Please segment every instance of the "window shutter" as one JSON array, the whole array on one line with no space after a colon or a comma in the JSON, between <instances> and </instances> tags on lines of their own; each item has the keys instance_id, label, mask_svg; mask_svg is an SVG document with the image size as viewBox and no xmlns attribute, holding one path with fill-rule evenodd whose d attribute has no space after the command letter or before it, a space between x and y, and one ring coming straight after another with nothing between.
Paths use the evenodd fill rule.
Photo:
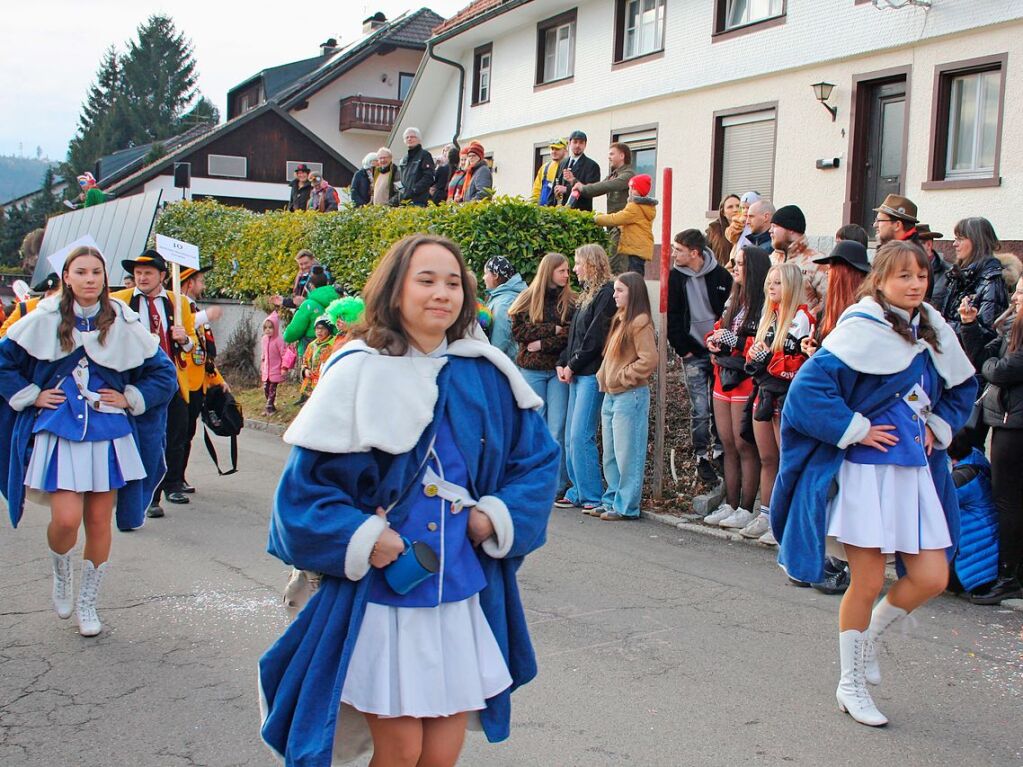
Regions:
<instances>
[{"instance_id":1,"label":"window shutter","mask_svg":"<svg viewBox=\"0 0 1023 767\"><path fill-rule=\"evenodd\" d=\"M741 194L754 190L770 200L773 196L774 156L776 123L774 110L723 118L722 123L724 137L722 173L721 178L721 194Z\"/></svg>"}]
</instances>

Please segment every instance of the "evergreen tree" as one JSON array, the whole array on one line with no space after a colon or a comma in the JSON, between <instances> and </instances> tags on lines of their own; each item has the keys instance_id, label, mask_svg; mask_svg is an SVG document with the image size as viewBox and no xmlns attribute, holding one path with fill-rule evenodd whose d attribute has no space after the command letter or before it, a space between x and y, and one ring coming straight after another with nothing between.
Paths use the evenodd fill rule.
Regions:
<instances>
[{"instance_id":1,"label":"evergreen tree","mask_svg":"<svg viewBox=\"0 0 1023 767\"><path fill-rule=\"evenodd\" d=\"M55 174L53 168L47 168L44 174L40 193L31 199L28 208L29 218L33 228L45 226L47 218L55 213L60 212L62 208L61 202L54 190L55 182Z\"/></svg>"},{"instance_id":2,"label":"evergreen tree","mask_svg":"<svg viewBox=\"0 0 1023 767\"><path fill-rule=\"evenodd\" d=\"M67 158L60 168L62 177L70 181L85 170L91 170L100 157L115 150L129 145L131 138L131 127L126 121L126 114L121 81L120 59L112 45L105 53L94 82L91 86L81 112L77 131L69 145ZM78 195L77 185L71 184L68 188L69 199Z\"/></svg>"},{"instance_id":3,"label":"evergreen tree","mask_svg":"<svg viewBox=\"0 0 1023 767\"><path fill-rule=\"evenodd\" d=\"M197 95L196 85L198 76L191 41L177 31L170 17L154 15L137 28L137 41L132 41L122 63L122 79L130 114L135 127L134 136L136 143L158 140L175 135L179 127L178 119Z\"/></svg>"},{"instance_id":4,"label":"evergreen tree","mask_svg":"<svg viewBox=\"0 0 1023 767\"><path fill-rule=\"evenodd\" d=\"M188 112L179 118L177 134L202 125L214 126L220 122L220 112L211 100L204 96L200 96L194 107Z\"/></svg>"}]
</instances>

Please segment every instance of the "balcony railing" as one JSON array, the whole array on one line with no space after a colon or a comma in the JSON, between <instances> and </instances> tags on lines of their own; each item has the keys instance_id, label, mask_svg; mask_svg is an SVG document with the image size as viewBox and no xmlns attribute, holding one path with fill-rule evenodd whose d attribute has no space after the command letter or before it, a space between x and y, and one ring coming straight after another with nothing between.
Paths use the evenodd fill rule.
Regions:
<instances>
[{"instance_id":1,"label":"balcony railing","mask_svg":"<svg viewBox=\"0 0 1023 767\"><path fill-rule=\"evenodd\" d=\"M401 100L356 96L344 98L340 102L340 116L339 127L340 131L355 129L389 132L392 128L402 104Z\"/></svg>"}]
</instances>

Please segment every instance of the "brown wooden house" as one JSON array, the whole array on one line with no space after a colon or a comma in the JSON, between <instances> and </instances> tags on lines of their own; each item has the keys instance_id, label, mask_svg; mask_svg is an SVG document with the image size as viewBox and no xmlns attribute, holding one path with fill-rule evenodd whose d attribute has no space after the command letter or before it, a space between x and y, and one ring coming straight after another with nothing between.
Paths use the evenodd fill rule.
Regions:
<instances>
[{"instance_id":1,"label":"brown wooden house","mask_svg":"<svg viewBox=\"0 0 1023 767\"><path fill-rule=\"evenodd\" d=\"M286 208L290 197L290 183L296 166L303 163L322 175L333 186L340 189L349 185L356 167L274 102L267 102L178 146L159 160L141 168L133 164L103 180L104 191L120 197L163 188L166 200L212 198L225 204L242 206L257 211ZM174 187L174 170L177 163L190 163L190 187L187 191Z\"/></svg>"}]
</instances>

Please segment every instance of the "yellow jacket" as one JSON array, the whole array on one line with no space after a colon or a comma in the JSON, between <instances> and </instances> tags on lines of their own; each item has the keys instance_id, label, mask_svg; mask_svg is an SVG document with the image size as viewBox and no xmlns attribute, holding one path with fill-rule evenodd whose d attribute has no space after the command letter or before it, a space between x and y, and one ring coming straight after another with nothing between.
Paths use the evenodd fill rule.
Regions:
<instances>
[{"instance_id":1,"label":"yellow jacket","mask_svg":"<svg viewBox=\"0 0 1023 767\"><path fill-rule=\"evenodd\" d=\"M40 301L42 297L33 297L24 302L16 302L11 313L6 319L0 327L0 338L3 338L13 324L24 316L21 311L21 304L24 303L26 309L25 314L34 310Z\"/></svg>"},{"instance_id":2,"label":"yellow jacket","mask_svg":"<svg viewBox=\"0 0 1023 767\"><path fill-rule=\"evenodd\" d=\"M186 403L189 401L190 384L187 360L192 354L181 351L172 340L172 347L177 351L172 359L175 364L179 385L179 392ZM140 296L136 296L132 287L112 293L111 297L116 298L126 303L133 309L143 316L143 321L148 327L147 313ZM194 318L188 297L182 297L181 308L181 323L193 345L198 344L194 324ZM172 291L166 291L168 305L164 307L169 320L173 325L174 307L176 296Z\"/></svg>"},{"instance_id":3,"label":"yellow jacket","mask_svg":"<svg viewBox=\"0 0 1023 767\"><path fill-rule=\"evenodd\" d=\"M621 231L617 252L621 254L637 256L647 261L651 260L653 251L654 241L652 225L656 212L656 202L649 198L638 198L641 202L637 202L637 198L630 198L624 209L616 213L595 215L595 224L607 227L619 227Z\"/></svg>"},{"instance_id":4,"label":"yellow jacket","mask_svg":"<svg viewBox=\"0 0 1023 767\"><path fill-rule=\"evenodd\" d=\"M557 179L560 163L551 160L541 166L537 172L534 181L530 201L535 204L539 204L543 183L546 174L546 179L552 186Z\"/></svg>"},{"instance_id":5,"label":"yellow jacket","mask_svg":"<svg viewBox=\"0 0 1023 767\"><path fill-rule=\"evenodd\" d=\"M207 361L209 353L208 345L212 340L212 331L208 324L195 327L197 344L190 353L185 354L186 368L190 391L206 391L212 386L222 385L225 381L218 370L213 366L213 372L207 372ZM194 318L198 313L198 309L194 301L186 300Z\"/></svg>"}]
</instances>

